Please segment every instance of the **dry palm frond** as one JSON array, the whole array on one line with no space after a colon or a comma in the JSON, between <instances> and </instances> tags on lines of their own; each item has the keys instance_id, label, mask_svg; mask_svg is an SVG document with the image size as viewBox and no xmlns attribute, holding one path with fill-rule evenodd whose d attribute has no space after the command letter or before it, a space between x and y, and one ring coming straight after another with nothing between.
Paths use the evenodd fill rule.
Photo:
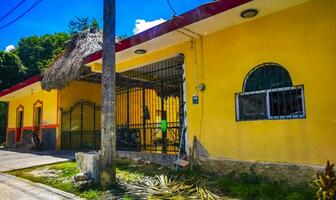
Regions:
<instances>
[{"instance_id":1,"label":"dry palm frond","mask_svg":"<svg viewBox=\"0 0 336 200\"><path fill-rule=\"evenodd\" d=\"M188 179L184 177L180 176L174 176L168 177L164 175L160 175L153 178L151 177L146 177L135 182L127 184L127 187L135 194L143 196L144 195L151 199L198 199L215 200L220 198L206 189L202 183L202 180L194 177Z\"/></svg>"},{"instance_id":2,"label":"dry palm frond","mask_svg":"<svg viewBox=\"0 0 336 200\"><path fill-rule=\"evenodd\" d=\"M89 70L83 64L83 59L87 56L93 53L102 49L102 43L103 45L102 36L102 32L98 30L94 29L88 29L74 35L68 43L66 48L61 55L56 57L55 59L50 65L43 75L42 84L42 88L46 90L57 89L61 89L65 87L70 81L79 79L83 73Z\"/></svg>"}]
</instances>

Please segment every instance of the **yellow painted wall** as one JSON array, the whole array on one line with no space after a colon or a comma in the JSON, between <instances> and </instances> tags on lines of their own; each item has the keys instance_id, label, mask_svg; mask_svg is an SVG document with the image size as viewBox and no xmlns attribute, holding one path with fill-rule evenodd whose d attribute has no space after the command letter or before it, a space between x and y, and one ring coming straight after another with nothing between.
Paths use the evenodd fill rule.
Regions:
<instances>
[{"instance_id":1,"label":"yellow painted wall","mask_svg":"<svg viewBox=\"0 0 336 200\"><path fill-rule=\"evenodd\" d=\"M37 100L43 101L42 118L42 126L53 125L57 125L57 91L52 91L48 92L44 91L33 92L32 94L18 98L9 101L8 122L8 128L16 128L16 110L21 104L24 108L24 114L23 127L33 127L33 106Z\"/></svg>"},{"instance_id":2,"label":"yellow painted wall","mask_svg":"<svg viewBox=\"0 0 336 200\"><path fill-rule=\"evenodd\" d=\"M187 91L187 108L189 145L195 135L206 149L211 157L247 160L324 164L327 160L336 161L336 142L334 138L336 133L336 119L335 115L336 89L334 78L336 71L334 55L336 51L336 22L334 14L336 10L336 3L332 0L313 0L304 4L214 33L203 38L204 62L202 67L201 52L197 51L197 59L199 64L195 70L193 50L188 42L154 52L150 52L143 56L118 64L116 71L120 71L183 52L185 56ZM289 72L295 85L304 83L307 119L283 120L269 120L242 122L235 122L235 109L234 94L241 91L244 78L252 68L264 62L275 62L284 66ZM197 83L206 83L206 89L203 93L197 92L200 97L200 105L192 105L192 97L195 93L195 71L199 71L196 77ZM199 51L201 40L197 40L197 46Z\"/></svg>"},{"instance_id":3,"label":"yellow painted wall","mask_svg":"<svg viewBox=\"0 0 336 200\"><path fill-rule=\"evenodd\" d=\"M95 103L100 106L101 102L101 86L102 85L83 81L73 81L63 89L59 91L60 107L62 109L67 112L70 108L70 107L77 103L82 101L82 100L90 102ZM83 131L88 131L86 130L92 131L94 126L93 123L94 113L92 109L85 105L83 112ZM71 131L80 131L81 109L79 105L75 110L72 111L71 116ZM69 131L69 114L62 117L60 112L59 122L62 126L63 131ZM96 116L95 128L99 130L100 124L100 116L97 111ZM74 140L72 144L79 147L79 140ZM60 147L61 143L60 139L58 145Z\"/></svg>"},{"instance_id":4,"label":"yellow painted wall","mask_svg":"<svg viewBox=\"0 0 336 200\"><path fill-rule=\"evenodd\" d=\"M89 102L97 103L99 106L101 103L101 86L102 85L93 83L82 81L74 81L64 88L64 89L60 90L60 107L64 109L65 110L67 110L76 103L80 102L82 99L86 101L91 101Z\"/></svg>"},{"instance_id":5,"label":"yellow painted wall","mask_svg":"<svg viewBox=\"0 0 336 200\"><path fill-rule=\"evenodd\" d=\"M96 103L99 107L101 104L101 88L100 84L95 84L82 81L75 81L72 82L62 90L60 90L60 106L64 111L68 111L70 107L82 100ZM137 125L141 124L143 119L142 110L142 90L138 88L134 88L130 95L130 125ZM151 118L147 123L155 123L159 126L161 119L157 118L157 111L161 111L160 102L161 100L157 95L155 91L146 89L146 104L148 107ZM116 120L118 125L126 124L127 112L126 114L127 106L126 102L127 98L126 95L117 95L116 102L116 110L117 116ZM94 126L93 121L94 114L92 109L87 106L83 106L83 131L92 131ZM177 105L179 99L172 97L170 97L165 100L170 105L170 112L167 113L167 118L168 122L176 122L178 115L178 108L171 105ZM81 117L81 109L78 105L71 113L71 132L80 131ZM65 115L59 118L62 125L63 131L69 131L70 125L70 120L69 115ZM100 127L100 112L96 111L96 122L95 127L97 131ZM147 138L148 143L150 139L150 133L148 129ZM168 139L174 140L169 135ZM143 137L142 132L140 137ZM159 114L161 117L161 112Z\"/></svg>"}]
</instances>

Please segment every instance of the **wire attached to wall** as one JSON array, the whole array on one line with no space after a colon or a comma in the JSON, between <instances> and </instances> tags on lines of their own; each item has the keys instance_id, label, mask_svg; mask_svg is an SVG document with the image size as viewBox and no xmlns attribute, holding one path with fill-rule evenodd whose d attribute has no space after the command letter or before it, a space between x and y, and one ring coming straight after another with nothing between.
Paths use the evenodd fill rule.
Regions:
<instances>
[{"instance_id":1,"label":"wire attached to wall","mask_svg":"<svg viewBox=\"0 0 336 200\"><path fill-rule=\"evenodd\" d=\"M194 80L195 94L197 94L198 84L198 76L197 78L198 72L198 67L199 65L197 57L197 39L200 39L200 43L201 59L200 63L202 70L202 82L204 82L204 59L203 40L203 36L189 29L185 28L182 28L176 31L190 38L191 40L191 49L193 49L194 53L194 67L195 73ZM204 101L203 94L201 94L201 114L200 119L199 136L199 140L201 140L201 134L202 130L203 120Z\"/></svg>"},{"instance_id":2,"label":"wire attached to wall","mask_svg":"<svg viewBox=\"0 0 336 200\"><path fill-rule=\"evenodd\" d=\"M204 57L203 40L203 36L189 29L185 28L183 29L193 34L198 36L200 40L200 45L201 57L201 61L200 65L202 70L201 74L202 76L202 82L204 82L204 71L205 73L204 66ZM201 135L203 123L204 104L204 96L202 92L201 95L201 114L200 119L199 136L199 140L201 140ZM198 86L198 80L197 73L196 76L195 78L197 82L195 86L197 92ZM194 41L195 47L195 57L197 57L196 40ZM199 66L198 61L196 64L196 67ZM194 72L198 73L198 70Z\"/></svg>"}]
</instances>

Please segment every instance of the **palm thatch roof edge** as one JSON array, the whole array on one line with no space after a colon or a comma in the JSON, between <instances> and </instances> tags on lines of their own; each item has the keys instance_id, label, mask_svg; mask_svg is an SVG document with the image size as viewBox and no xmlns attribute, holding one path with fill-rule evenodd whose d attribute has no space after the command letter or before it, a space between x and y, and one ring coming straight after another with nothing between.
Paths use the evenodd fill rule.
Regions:
<instances>
[{"instance_id":1,"label":"palm thatch roof edge","mask_svg":"<svg viewBox=\"0 0 336 200\"><path fill-rule=\"evenodd\" d=\"M83 65L83 59L87 56L93 53L102 49L103 42L102 39L102 32L96 29L88 29L74 35L68 43L66 48L61 55L54 60L43 74L43 78L41 82L41 85L44 90L59 89L63 88L70 82L74 80L78 80L82 74L87 72L89 69Z\"/></svg>"}]
</instances>

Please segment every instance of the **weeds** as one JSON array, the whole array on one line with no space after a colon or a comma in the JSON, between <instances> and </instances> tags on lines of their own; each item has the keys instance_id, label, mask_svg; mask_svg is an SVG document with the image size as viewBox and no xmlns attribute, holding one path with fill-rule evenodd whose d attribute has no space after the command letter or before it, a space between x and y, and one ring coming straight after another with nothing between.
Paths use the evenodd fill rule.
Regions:
<instances>
[{"instance_id":1,"label":"weeds","mask_svg":"<svg viewBox=\"0 0 336 200\"><path fill-rule=\"evenodd\" d=\"M335 200L336 198L336 174L334 168L334 164L330 164L330 163L328 160L326 165L324 174L317 174L317 179L316 179L313 181L318 188L316 194L317 199L320 200Z\"/></svg>"},{"instance_id":2,"label":"weeds","mask_svg":"<svg viewBox=\"0 0 336 200\"><path fill-rule=\"evenodd\" d=\"M117 174L120 184L120 188L112 188L108 191L104 191L97 186L80 190L73 185L72 181L72 177L78 173L75 162L69 162L37 167L9 172L11 174L37 182L45 184L74 194L87 199L98 199L108 197L115 195L124 200L142 199L149 197L153 199L211 199L217 199L216 195L230 197L245 200L303 200L314 199L313 189L305 185L295 187L291 187L283 182L275 182L254 173L255 172L240 174L234 173L224 176L218 176L218 174L208 173L198 170L191 171L187 170L176 173L172 170L154 165L143 165L125 160L120 160L117 164ZM56 178L51 178L32 176L31 172L35 170L42 170L44 169L60 171Z\"/></svg>"},{"instance_id":3,"label":"weeds","mask_svg":"<svg viewBox=\"0 0 336 200\"><path fill-rule=\"evenodd\" d=\"M280 182L272 181L263 176L257 175L253 173L246 173L240 174L232 173L226 176L222 176L218 178L216 184L218 188L228 195L234 197L246 200L260 200L264 199L277 200L301 200L314 199L313 190L309 185L295 186L290 186L284 182Z\"/></svg>"}]
</instances>

